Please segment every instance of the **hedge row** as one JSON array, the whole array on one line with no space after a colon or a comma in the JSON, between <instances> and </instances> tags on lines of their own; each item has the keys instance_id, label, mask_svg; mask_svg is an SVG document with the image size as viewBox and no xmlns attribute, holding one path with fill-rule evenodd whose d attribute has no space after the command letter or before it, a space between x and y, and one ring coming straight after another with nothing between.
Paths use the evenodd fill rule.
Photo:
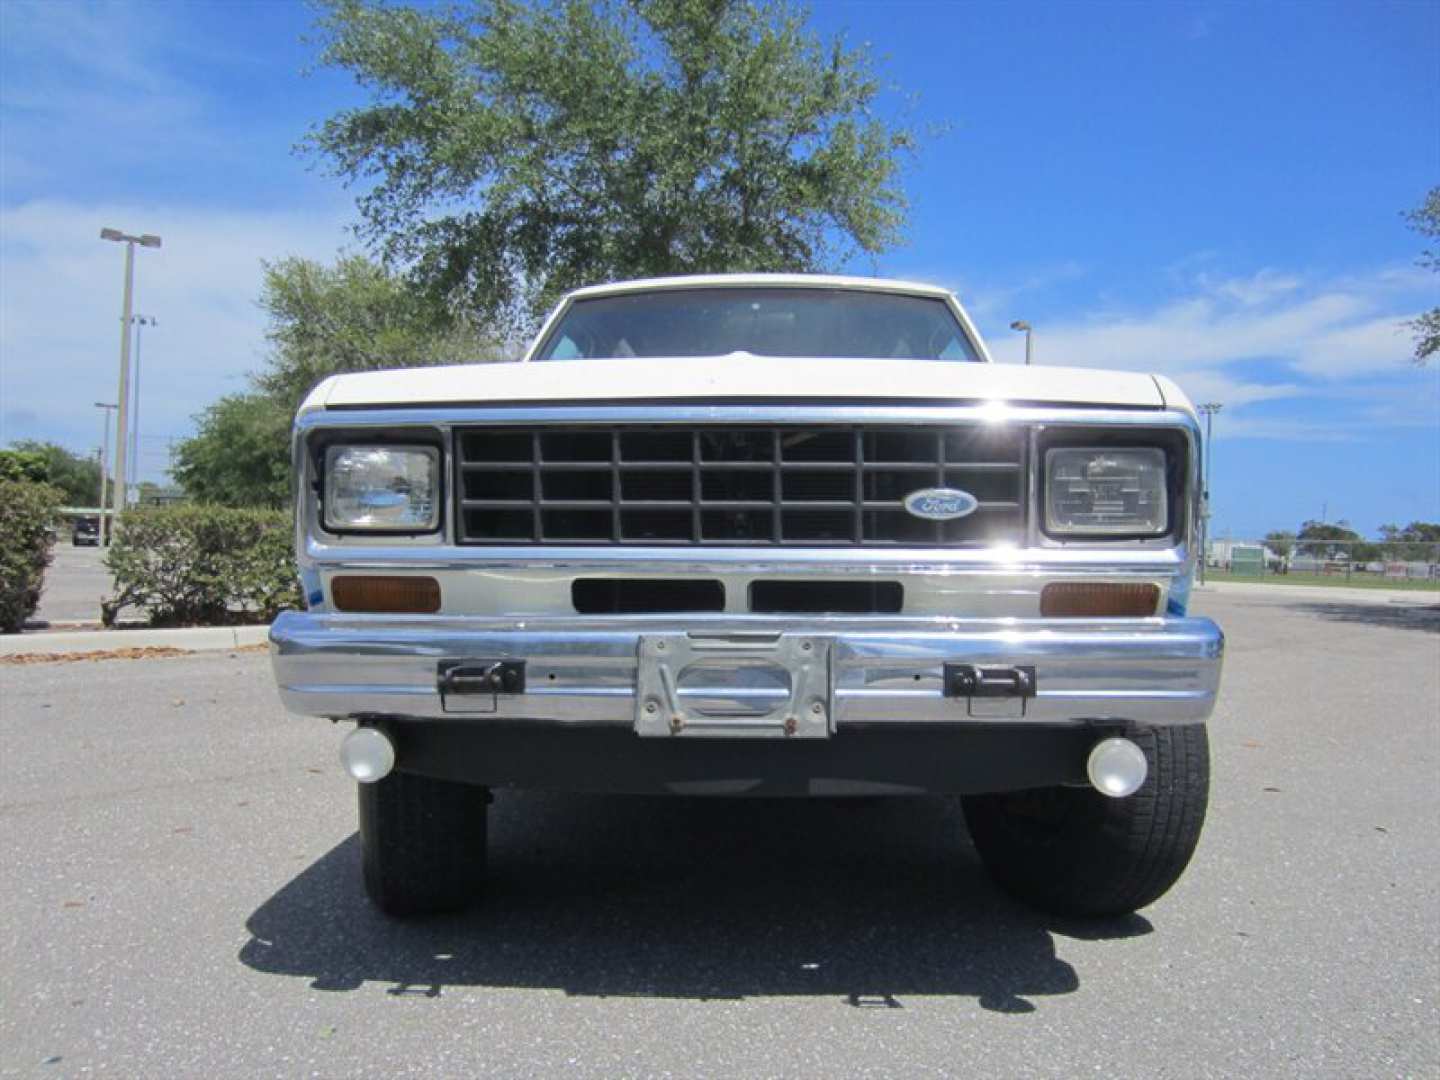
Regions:
<instances>
[{"instance_id":1,"label":"hedge row","mask_svg":"<svg viewBox=\"0 0 1440 1080\"><path fill-rule=\"evenodd\" d=\"M55 509L62 504L62 493L49 485L11 479L0 480L0 633L19 633L26 619L36 610L41 595L45 568L49 565L54 537L52 526Z\"/></svg>"},{"instance_id":2,"label":"hedge row","mask_svg":"<svg viewBox=\"0 0 1440 1080\"><path fill-rule=\"evenodd\" d=\"M290 512L210 506L182 505L128 510L121 516L114 541L104 560L114 579L116 594L102 603L102 621L111 627L125 608L144 608L153 626L217 625L272 620L282 609L302 606L293 551L293 526Z\"/></svg>"}]
</instances>

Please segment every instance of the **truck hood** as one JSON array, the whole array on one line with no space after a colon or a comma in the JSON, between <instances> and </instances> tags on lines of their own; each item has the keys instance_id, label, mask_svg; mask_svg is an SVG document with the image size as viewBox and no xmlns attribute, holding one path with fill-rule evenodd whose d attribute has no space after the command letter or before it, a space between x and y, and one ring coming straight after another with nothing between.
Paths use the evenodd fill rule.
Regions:
<instances>
[{"instance_id":1,"label":"truck hood","mask_svg":"<svg viewBox=\"0 0 1440 1080\"><path fill-rule=\"evenodd\" d=\"M900 360L773 358L734 354L722 357L559 361L540 363L494 363L335 375L316 386L301 411L317 408L400 407L451 405L760 401L775 402L837 401L954 403L984 401L1160 409L1180 402L1168 401L1159 381L1145 374L1064 367L1029 367L997 364Z\"/></svg>"}]
</instances>

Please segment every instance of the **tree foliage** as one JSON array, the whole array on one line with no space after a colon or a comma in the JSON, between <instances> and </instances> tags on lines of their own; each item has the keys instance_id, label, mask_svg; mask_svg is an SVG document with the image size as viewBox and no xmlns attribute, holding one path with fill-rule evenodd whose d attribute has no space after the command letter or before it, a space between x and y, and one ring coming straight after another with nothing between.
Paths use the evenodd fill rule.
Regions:
<instances>
[{"instance_id":1,"label":"tree foliage","mask_svg":"<svg viewBox=\"0 0 1440 1080\"><path fill-rule=\"evenodd\" d=\"M1423 313L1408 324L1415 333L1415 348L1414 359L1417 364L1426 363L1440 348L1440 305ZM1411 228L1430 240L1440 240L1440 185L1431 189L1420 206L1404 215ZM1417 260L1419 265L1440 274L1440 251L1425 249Z\"/></svg>"},{"instance_id":2,"label":"tree foliage","mask_svg":"<svg viewBox=\"0 0 1440 1080\"><path fill-rule=\"evenodd\" d=\"M67 505L81 507L99 506L101 473L100 465L95 458L76 454L58 444L31 440L21 440L11 444L14 451L33 455L43 461L46 481L62 491Z\"/></svg>"},{"instance_id":3,"label":"tree foliage","mask_svg":"<svg viewBox=\"0 0 1440 1080\"><path fill-rule=\"evenodd\" d=\"M1402 528L1392 524L1382 525L1380 531L1387 557L1403 561L1420 561L1435 562L1440 561L1440 524L1415 521Z\"/></svg>"},{"instance_id":4,"label":"tree foliage","mask_svg":"<svg viewBox=\"0 0 1440 1080\"><path fill-rule=\"evenodd\" d=\"M1344 520L1334 523L1306 520L1297 534L1297 547L1299 551L1318 559L1332 559L1347 553L1354 544L1363 542L1363 537L1349 527L1349 522Z\"/></svg>"},{"instance_id":5,"label":"tree foliage","mask_svg":"<svg viewBox=\"0 0 1440 1080\"><path fill-rule=\"evenodd\" d=\"M272 351L256 381L259 389L278 404L289 418L309 391L322 379L336 373L476 361L497 357L497 344L467 321L454 319L446 310L426 301L410 284L363 256L347 255L329 266L302 258L286 258L266 265L260 305L270 318L267 335Z\"/></svg>"},{"instance_id":6,"label":"tree foliage","mask_svg":"<svg viewBox=\"0 0 1440 1080\"><path fill-rule=\"evenodd\" d=\"M299 258L286 258L267 265L260 304L269 316L268 340L272 348L251 392L224 396L197 417L197 434L178 445L173 475L193 500L228 506L281 507L290 499L289 431L294 412L307 393L324 378L336 373L472 361L496 357L495 341L422 298L406 282L362 256L343 256L330 266Z\"/></svg>"},{"instance_id":7,"label":"tree foliage","mask_svg":"<svg viewBox=\"0 0 1440 1080\"><path fill-rule=\"evenodd\" d=\"M301 606L294 556L291 515L276 511L187 505L127 510L104 561L113 578L116 594L102 602L102 621L110 627L126 607L143 607L152 625L209 625L273 620L281 609Z\"/></svg>"},{"instance_id":8,"label":"tree foliage","mask_svg":"<svg viewBox=\"0 0 1440 1080\"><path fill-rule=\"evenodd\" d=\"M31 483L45 483L49 477L49 465L44 455L16 446L10 449L0 450L0 481Z\"/></svg>"},{"instance_id":9,"label":"tree foliage","mask_svg":"<svg viewBox=\"0 0 1440 1080\"><path fill-rule=\"evenodd\" d=\"M11 478L5 470L6 455L14 455L14 451L0 451L0 633L18 633L38 605L43 586L44 572L51 560L51 551L54 540L53 517L64 496L59 490L47 484Z\"/></svg>"},{"instance_id":10,"label":"tree foliage","mask_svg":"<svg viewBox=\"0 0 1440 1080\"><path fill-rule=\"evenodd\" d=\"M272 397L257 392L224 396L197 417L198 433L178 445L172 474L190 497L198 502L234 507L284 507L290 499L289 429L292 412Z\"/></svg>"},{"instance_id":11,"label":"tree foliage","mask_svg":"<svg viewBox=\"0 0 1440 1080\"><path fill-rule=\"evenodd\" d=\"M370 103L339 112L312 132L308 145L345 180L367 186L359 200L364 234L392 264L406 266L429 294L492 322L524 327L566 289L603 280L688 272L813 270L830 267L854 252L878 253L896 243L907 207L897 184L900 158L914 146L914 134L873 115L879 88L867 51L817 39L786 0L482 0L444 11L358 0L329 0L319 24L322 63L348 70L371 95Z\"/></svg>"},{"instance_id":12,"label":"tree foliage","mask_svg":"<svg viewBox=\"0 0 1440 1080\"><path fill-rule=\"evenodd\" d=\"M1264 538L1264 544L1282 560L1286 560L1294 549L1295 543L1297 538L1295 533L1287 530L1277 530L1266 534Z\"/></svg>"},{"instance_id":13,"label":"tree foliage","mask_svg":"<svg viewBox=\"0 0 1440 1080\"><path fill-rule=\"evenodd\" d=\"M1351 528L1349 522L1343 519L1335 523L1329 523L1310 520L1304 523L1298 533L1296 542L1297 550L1317 559L1347 559L1353 563L1364 563L1378 560L1383 557L1383 551L1379 544L1368 540Z\"/></svg>"}]
</instances>

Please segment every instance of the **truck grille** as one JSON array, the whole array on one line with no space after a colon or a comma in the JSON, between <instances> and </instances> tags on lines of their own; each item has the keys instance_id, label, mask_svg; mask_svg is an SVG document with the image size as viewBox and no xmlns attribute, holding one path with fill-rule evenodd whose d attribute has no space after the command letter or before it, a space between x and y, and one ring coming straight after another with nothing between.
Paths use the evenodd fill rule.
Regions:
<instances>
[{"instance_id":1,"label":"truck grille","mask_svg":"<svg viewBox=\"0 0 1440 1080\"><path fill-rule=\"evenodd\" d=\"M466 427L455 430L458 542L464 544L640 545L979 546L1023 538L1026 432L1013 426L957 427L808 426L678 427L622 426ZM909 493L929 487L959 488L979 500L979 507L966 517L940 523L915 517L902 504Z\"/></svg>"}]
</instances>

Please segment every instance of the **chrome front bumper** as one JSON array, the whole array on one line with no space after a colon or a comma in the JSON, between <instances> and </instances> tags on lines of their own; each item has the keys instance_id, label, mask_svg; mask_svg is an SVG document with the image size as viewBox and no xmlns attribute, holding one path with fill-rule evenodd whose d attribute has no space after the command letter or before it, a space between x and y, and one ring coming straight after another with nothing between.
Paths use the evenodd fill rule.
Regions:
<instances>
[{"instance_id":1,"label":"chrome front bumper","mask_svg":"<svg viewBox=\"0 0 1440 1080\"><path fill-rule=\"evenodd\" d=\"M787 704L816 708L809 733L824 736L848 725L1017 723L1060 724L1115 720L1157 724L1203 722L1213 709L1221 671L1224 635L1204 617L1095 620L709 616L705 617L509 618L356 615L286 612L270 628L272 662L282 699L291 712L322 717L392 717L448 720L480 725L497 720L553 725L632 727L642 734L796 734L782 723ZM753 665L770 652L809 697L744 680L722 671L713 683L672 681L665 708L697 720L708 711L716 723L680 723L657 730L644 719L654 674L645 656L657 641L729 641ZM441 695L436 674L442 661L515 660L526 662L525 691L458 699ZM1033 697L995 698L946 695L946 663L1034 668ZM800 677L784 640L810 640L822 655L821 671ZM779 726L754 722L773 705ZM734 710L715 703L732 698Z\"/></svg>"}]
</instances>

